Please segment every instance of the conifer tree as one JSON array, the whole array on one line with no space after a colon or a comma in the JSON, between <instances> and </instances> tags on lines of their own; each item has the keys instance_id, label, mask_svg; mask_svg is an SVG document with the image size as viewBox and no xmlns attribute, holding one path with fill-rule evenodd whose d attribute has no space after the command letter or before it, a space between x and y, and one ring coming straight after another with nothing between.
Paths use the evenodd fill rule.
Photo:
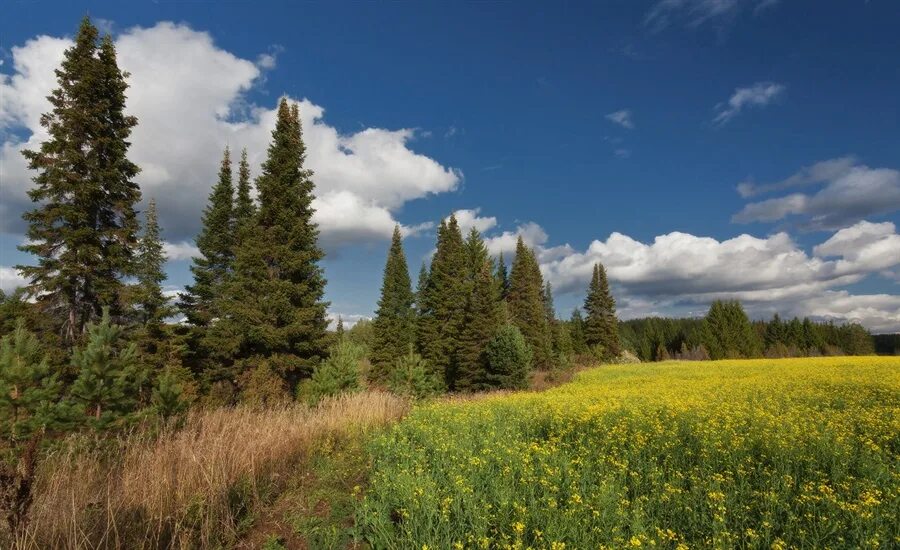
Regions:
<instances>
[{"instance_id":1,"label":"conifer tree","mask_svg":"<svg viewBox=\"0 0 900 550\"><path fill-rule=\"evenodd\" d=\"M14 446L28 439L35 433L54 421L54 407L61 394L62 386L36 336L25 328L24 321L20 320L13 332L0 339L0 441L5 441L8 445L0 445L0 449ZM0 463L4 458L0 453Z\"/></svg>"},{"instance_id":2,"label":"conifer tree","mask_svg":"<svg viewBox=\"0 0 900 550\"><path fill-rule=\"evenodd\" d=\"M90 323L87 328L87 338L83 347L74 349L71 363L79 374L71 388L72 403L87 415L89 424L96 428L106 427L127 417L138 405L139 389L144 380L143 374L137 367L137 346L125 342L123 327L112 323L108 312L105 310L99 323Z\"/></svg>"},{"instance_id":3,"label":"conifer tree","mask_svg":"<svg viewBox=\"0 0 900 550\"><path fill-rule=\"evenodd\" d=\"M600 349L604 360L610 360L619 356L622 352L618 328L618 321L616 317L615 301L610 292L606 273L602 264L598 263L594 266L592 278L584 304L584 309L587 314L584 325L584 336L586 345L592 349Z\"/></svg>"},{"instance_id":4,"label":"conifer tree","mask_svg":"<svg viewBox=\"0 0 900 550\"><path fill-rule=\"evenodd\" d=\"M328 304L323 299L326 280L319 262L325 256L318 244L318 229L312 218L314 211L312 205L314 185L311 172L304 167L306 154L298 108L283 97L279 105L276 124L257 185L259 204L251 225L243 234L236 252L233 272L222 290L221 319L212 326L208 345L226 364L236 362L239 370L244 360L265 361L292 386L300 376L308 376L324 356L328 342L326 311Z\"/></svg>"},{"instance_id":5,"label":"conifer tree","mask_svg":"<svg viewBox=\"0 0 900 550\"><path fill-rule=\"evenodd\" d=\"M338 316L336 327L336 331L337 341L339 342L343 340L345 335L345 331L342 316Z\"/></svg>"},{"instance_id":6,"label":"conifer tree","mask_svg":"<svg viewBox=\"0 0 900 550\"><path fill-rule=\"evenodd\" d=\"M235 202L234 205L234 211L235 239L239 238L241 229L252 220L256 207L251 196L251 191L250 170L248 161L246 147L242 150L238 173L238 182Z\"/></svg>"},{"instance_id":7,"label":"conifer tree","mask_svg":"<svg viewBox=\"0 0 900 550\"><path fill-rule=\"evenodd\" d=\"M509 291L509 276L507 267L502 252L501 252L498 260L496 277L500 298L504 300L506 299Z\"/></svg>"},{"instance_id":8,"label":"conifer tree","mask_svg":"<svg viewBox=\"0 0 900 550\"><path fill-rule=\"evenodd\" d=\"M736 301L725 301L717 300L712 303L705 319L701 330L703 343L712 359L733 358L743 357L747 358L759 355L759 344L757 335L740 302Z\"/></svg>"},{"instance_id":9,"label":"conifer tree","mask_svg":"<svg viewBox=\"0 0 900 550\"><path fill-rule=\"evenodd\" d=\"M166 278L164 267L166 259L160 234L155 199L150 199L145 217L144 230L138 246L136 273L137 281L135 296L135 304L140 308L138 313L141 324L156 330L160 330L164 319L172 314L172 309L169 305L169 300L163 293L161 284Z\"/></svg>"},{"instance_id":10,"label":"conifer tree","mask_svg":"<svg viewBox=\"0 0 900 550\"><path fill-rule=\"evenodd\" d=\"M438 229L437 246L431 265L426 285L421 297L420 316L417 327L417 339L420 352L436 375L442 377L448 385L452 380L457 358L459 339L464 321L465 309L468 288L466 282L467 264L464 242L455 216L451 215L449 220L442 221Z\"/></svg>"},{"instance_id":11,"label":"conifer tree","mask_svg":"<svg viewBox=\"0 0 900 550\"><path fill-rule=\"evenodd\" d=\"M220 166L218 180L212 189L202 219L202 228L196 239L196 244L200 254L192 259L191 271L194 277L194 283L185 287L186 292L180 295L180 306L190 323L196 326L206 327L218 314L215 307L217 295L233 265L235 237L234 230L234 193L230 152L226 146Z\"/></svg>"},{"instance_id":12,"label":"conifer tree","mask_svg":"<svg viewBox=\"0 0 900 550\"><path fill-rule=\"evenodd\" d=\"M545 284L543 292L543 302L548 323L554 323L556 319L556 316L553 299L552 286L548 280Z\"/></svg>"},{"instance_id":13,"label":"conifer tree","mask_svg":"<svg viewBox=\"0 0 900 550\"><path fill-rule=\"evenodd\" d=\"M451 389L464 391L475 389L478 380L482 378L486 367L484 353L485 347L496 334L501 324L499 304L499 291L492 270L492 265L483 240L478 231L473 228L468 235L465 245L468 259L467 280L469 287L460 339L456 370L453 376Z\"/></svg>"},{"instance_id":14,"label":"conifer tree","mask_svg":"<svg viewBox=\"0 0 900 550\"><path fill-rule=\"evenodd\" d=\"M140 169L127 158L130 131L137 123L136 118L125 113L126 74L119 70L112 38L106 36L98 42L98 31L86 16L82 22L72 47L66 50L61 66L56 72L58 86L48 97L53 109L42 117L41 122L49 137L38 149L23 151L31 169L37 171L29 196L39 206L23 215L29 225L27 233L29 243L19 248L37 256L37 266L17 266L29 280L28 291L45 314L56 319L65 341L70 344L80 337L86 324L100 316L104 306L119 316L124 277L132 274L138 227L135 206L142 194L134 180Z\"/></svg>"},{"instance_id":15,"label":"conifer tree","mask_svg":"<svg viewBox=\"0 0 900 550\"><path fill-rule=\"evenodd\" d=\"M570 330L570 335L572 342L573 352L577 354L583 354L587 352L587 346L584 334L584 321L582 315L581 309L576 307L573 311L569 322Z\"/></svg>"},{"instance_id":16,"label":"conifer tree","mask_svg":"<svg viewBox=\"0 0 900 550\"><path fill-rule=\"evenodd\" d=\"M544 284L534 252L526 246L520 235L517 242L516 255L510 274L510 288L507 300L510 320L521 332L531 349L534 365L540 368L549 367L551 362L551 335L544 302Z\"/></svg>"},{"instance_id":17,"label":"conifer tree","mask_svg":"<svg viewBox=\"0 0 900 550\"><path fill-rule=\"evenodd\" d=\"M407 264L402 245L402 237L399 226L395 226L384 272L384 277L373 327L373 340L370 356L373 368L372 372L375 379L384 379L397 359L407 353L411 344L415 342L415 315L413 307L414 297Z\"/></svg>"},{"instance_id":18,"label":"conifer tree","mask_svg":"<svg viewBox=\"0 0 900 550\"><path fill-rule=\"evenodd\" d=\"M428 269L424 262L423 262L420 269L417 281L417 285L414 293L415 299L415 309L417 328L418 326L418 320L422 313L422 308L429 275Z\"/></svg>"}]
</instances>

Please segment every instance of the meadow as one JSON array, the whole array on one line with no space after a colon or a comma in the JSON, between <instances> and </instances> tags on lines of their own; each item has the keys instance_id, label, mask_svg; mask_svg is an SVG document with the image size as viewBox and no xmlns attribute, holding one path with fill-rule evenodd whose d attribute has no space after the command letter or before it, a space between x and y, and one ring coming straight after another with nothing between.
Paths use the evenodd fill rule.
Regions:
<instances>
[{"instance_id":1,"label":"meadow","mask_svg":"<svg viewBox=\"0 0 900 550\"><path fill-rule=\"evenodd\" d=\"M418 407L374 441L369 486L357 509L355 530L372 548L546 548L550 549L643 547L666 548L885 548L900 544L900 359L885 357L830 357L771 360L735 360L602 366L580 373L572 382L547 391L500 395L471 402L436 402Z\"/></svg>"}]
</instances>

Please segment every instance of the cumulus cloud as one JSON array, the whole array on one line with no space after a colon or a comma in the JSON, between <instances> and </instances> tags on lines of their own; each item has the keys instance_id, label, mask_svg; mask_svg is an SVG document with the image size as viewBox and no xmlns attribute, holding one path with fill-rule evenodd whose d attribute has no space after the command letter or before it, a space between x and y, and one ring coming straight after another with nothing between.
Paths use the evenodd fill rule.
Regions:
<instances>
[{"instance_id":1,"label":"cumulus cloud","mask_svg":"<svg viewBox=\"0 0 900 550\"><path fill-rule=\"evenodd\" d=\"M755 15L778 3L781 0L658 0L650 9L644 17L644 24L654 31L660 31L674 24L683 24L692 28L696 28L708 23L720 26L726 25L744 10L750 10Z\"/></svg>"},{"instance_id":2,"label":"cumulus cloud","mask_svg":"<svg viewBox=\"0 0 900 550\"><path fill-rule=\"evenodd\" d=\"M747 107L765 107L782 96L787 88L783 85L771 82L759 82L746 87L738 87L727 102L718 104L715 109L717 113L713 121L716 125L723 125L742 112Z\"/></svg>"},{"instance_id":3,"label":"cumulus cloud","mask_svg":"<svg viewBox=\"0 0 900 550\"><path fill-rule=\"evenodd\" d=\"M163 250L167 260L172 261L187 260L200 255L199 250L193 242L186 241L176 243L166 242L163 243Z\"/></svg>"},{"instance_id":4,"label":"cumulus cloud","mask_svg":"<svg viewBox=\"0 0 900 550\"><path fill-rule=\"evenodd\" d=\"M129 72L128 111L140 119L131 140L130 158L143 169L137 179L146 197L156 197L165 234L175 242L189 241L199 229L200 214L216 174L222 149L228 144L235 150L246 146L254 173L263 159L275 118L275 99L267 106L251 102L247 94L262 81L262 69L273 69L280 49L274 48L252 61L235 56L217 46L210 35L180 24L163 22L147 28L136 27L126 30L116 38L120 66ZM398 210L408 201L456 189L462 177L461 173L409 148L416 137L415 129L368 128L347 134L325 123L323 107L304 98L299 104L307 151L307 165L315 172L316 204L322 211L316 215L326 247L337 247L346 243L388 238ZM21 232L20 213L30 206L26 194L31 179L20 150L35 148L47 136L39 124L40 114L50 110L45 98L56 85L54 72L70 40L41 36L13 48L11 74L0 73L0 124L0 162L2 231ZM403 227L407 234L422 226Z\"/></svg>"},{"instance_id":5,"label":"cumulus cloud","mask_svg":"<svg viewBox=\"0 0 900 550\"><path fill-rule=\"evenodd\" d=\"M20 274L19 271L12 267L0 266L0 290L6 293L12 292L14 290L27 284L27 279Z\"/></svg>"},{"instance_id":6,"label":"cumulus cloud","mask_svg":"<svg viewBox=\"0 0 900 550\"><path fill-rule=\"evenodd\" d=\"M633 129L634 125L631 111L628 109L623 109L607 114L605 118L622 127L628 129Z\"/></svg>"},{"instance_id":7,"label":"cumulus cloud","mask_svg":"<svg viewBox=\"0 0 900 550\"><path fill-rule=\"evenodd\" d=\"M454 212L458 224L464 236L473 228L483 234L497 225L497 221L496 217L479 217L480 207L473 209L461 209Z\"/></svg>"},{"instance_id":8,"label":"cumulus cloud","mask_svg":"<svg viewBox=\"0 0 900 550\"><path fill-rule=\"evenodd\" d=\"M731 218L735 223L772 222L795 216L800 220L801 228L809 230L831 230L845 227L862 219L894 212L900 209L900 171L888 168L873 168L857 163L851 156L821 162L803 169L785 180L771 184L759 185L745 183L738 185L738 192L745 197L794 187L818 185L819 189L812 193L796 193L747 204Z\"/></svg>"},{"instance_id":9,"label":"cumulus cloud","mask_svg":"<svg viewBox=\"0 0 900 550\"><path fill-rule=\"evenodd\" d=\"M642 242L616 231L604 240L594 240L582 251L567 245L549 246L548 234L539 224L523 223L515 230L485 237L488 249L495 256L502 252L508 258L514 254L516 240L519 235L536 250L543 274L560 294L585 292L595 262L604 263L618 301L620 314L626 318L650 315L702 315L714 299L740 299L752 315L767 316L777 311L784 315L813 316L830 319L859 321L872 330L900 330L900 297L877 295L852 295L843 288L876 274L888 272L900 266L900 238L894 224L861 222L836 232L809 252L805 251L785 231L762 238L745 234L723 240L677 232L657 236L650 242Z\"/></svg>"}]
</instances>

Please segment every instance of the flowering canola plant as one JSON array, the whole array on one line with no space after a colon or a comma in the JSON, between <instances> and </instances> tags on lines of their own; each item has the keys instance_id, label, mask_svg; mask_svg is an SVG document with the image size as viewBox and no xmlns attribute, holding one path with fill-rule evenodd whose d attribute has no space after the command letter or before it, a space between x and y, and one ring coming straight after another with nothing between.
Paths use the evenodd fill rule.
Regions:
<instances>
[{"instance_id":1,"label":"flowering canola plant","mask_svg":"<svg viewBox=\"0 0 900 550\"><path fill-rule=\"evenodd\" d=\"M555 550L589 548L886 548L900 545L900 357L830 357L774 360L737 360L601 366L579 374L573 382L542 393L523 392L464 402L439 402L423 405L373 443L373 470L368 491L357 512L357 528L372 548L546 548Z\"/></svg>"}]
</instances>

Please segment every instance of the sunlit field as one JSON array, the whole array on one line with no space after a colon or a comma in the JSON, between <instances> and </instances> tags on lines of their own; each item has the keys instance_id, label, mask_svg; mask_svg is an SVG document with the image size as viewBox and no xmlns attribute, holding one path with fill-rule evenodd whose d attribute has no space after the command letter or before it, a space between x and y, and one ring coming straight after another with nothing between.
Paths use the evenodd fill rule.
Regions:
<instances>
[{"instance_id":1,"label":"sunlit field","mask_svg":"<svg viewBox=\"0 0 900 550\"><path fill-rule=\"evenodd\" d=\"M589 548L616 547L701 548L804 548L897 547L900 538L900 357L832 357L774 360L745 360L603 366L581 373L573 382L542 393L511 394L469 403L440 403L421 407L375 442L371 484L356 519L359 531L373 548Z\"/></svg>"}]
</instances>

